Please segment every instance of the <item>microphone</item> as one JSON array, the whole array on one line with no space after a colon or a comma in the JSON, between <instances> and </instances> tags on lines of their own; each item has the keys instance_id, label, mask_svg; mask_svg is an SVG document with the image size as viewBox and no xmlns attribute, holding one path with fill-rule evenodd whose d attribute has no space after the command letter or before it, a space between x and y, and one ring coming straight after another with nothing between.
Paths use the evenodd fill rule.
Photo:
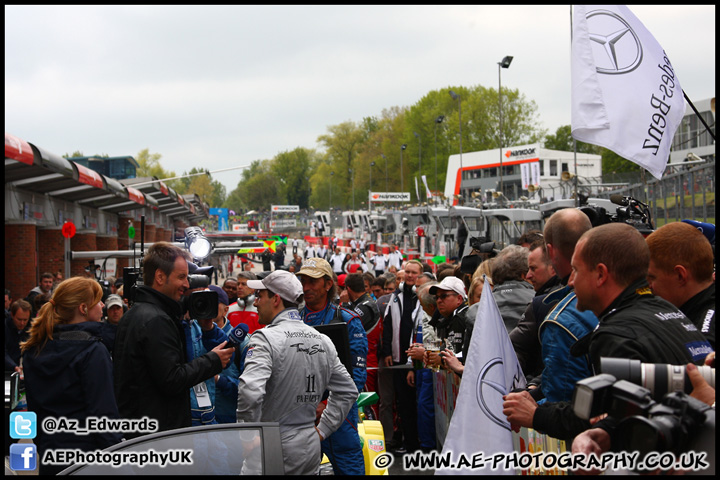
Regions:
<instances>
[{"instance_id":1,"label":"microphone","mask_svg":"<svg viewBox=\"0 0 720 480\"><path fill-rule=\"evenodd\" d=\"M623 206L627 205L627 203L624 198L624 196L620 194L612 194L610 197L610 201L615 204Z\"/></svg>"},{"instance_id":2,"label":"microphone","mask_svg":"<svg viewBox=\"0 0 720 480\"><path fill-rule=\"evenodd\" d=\"M230 342L236 347L239 347L248 335L249 327L243 323L239 323L230 333L228 337Z\"/></svg>"}]
</instances>

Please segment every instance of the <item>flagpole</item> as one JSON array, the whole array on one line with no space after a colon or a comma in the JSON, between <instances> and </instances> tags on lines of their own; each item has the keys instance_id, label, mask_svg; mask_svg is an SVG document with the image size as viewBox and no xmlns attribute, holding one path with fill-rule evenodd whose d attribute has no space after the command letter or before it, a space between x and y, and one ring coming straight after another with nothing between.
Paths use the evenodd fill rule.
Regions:
<instances>
[{"instance_id":1,"label":"flagpole","mask_svg":"<svg viewBox=\"0 0 720 480\"><path fill-rule=\"evenodd\" d=\"M573 180L574 186L574 191L576 207L580 207L580 202L577 190L578 173L577 172L577 154L576 141L573 137L574 170L574 176ZM571 62L572 60L572 43L573 23L572 5L570 5L570 18L571 54Z\"/></svg>"},{"instance_id":2,"label":"flagpole","mask_svg":"<svg viewBox=\"0 0 720 480\"><path fill-rule=\"evenodd\" d=\"M683 89L683 94L685 99L691 107L694 112L706 129L706 130L712 138L714 140L715 140L715 136L713 132L712 132L707 124L696 108L687 95Z\"/></svg>"}]
</instances>

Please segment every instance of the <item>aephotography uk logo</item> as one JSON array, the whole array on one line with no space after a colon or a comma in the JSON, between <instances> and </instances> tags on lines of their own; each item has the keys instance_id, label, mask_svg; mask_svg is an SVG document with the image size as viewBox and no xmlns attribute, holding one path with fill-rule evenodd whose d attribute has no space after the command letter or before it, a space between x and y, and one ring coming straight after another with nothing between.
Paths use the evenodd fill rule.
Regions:
<instances>
[{"instance_id":1,"label":"aephotography uk logo","mask_svg":"<svg viewBox=\"0 0 720 480\"><path fill-rule=\"evenodd\" d=\"M596 64L596 69L599 74L617 75L629 73L639 67L643 58L643 49L639 37L628 23L619 15L613 12L605 10L593 10L586 15L590 39L594 44L593 53Z\"/></svg>"}]
</instances>

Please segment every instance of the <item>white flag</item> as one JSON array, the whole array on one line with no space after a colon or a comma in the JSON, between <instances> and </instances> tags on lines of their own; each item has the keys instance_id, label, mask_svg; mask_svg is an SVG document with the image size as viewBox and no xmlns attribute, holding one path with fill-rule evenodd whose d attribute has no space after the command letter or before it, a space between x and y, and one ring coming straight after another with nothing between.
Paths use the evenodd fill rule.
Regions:
<instances>
[{"instance_id":1,"label":"white flag","mask_svg":"<svg viewBox=\"0 0 720 480\"><path fill-rule=\"evenodd\" d=\"M472 468L473 458L478 466L481 453L483 459L492 459L496 453L513 453L513 444L511 426L503 412L503 396L515 388L524 387L526 382L489 284L486 278L480 301L456 404L443 447L442 456L451 452L451 463L457 467L453 469L437 469L435 474L516 474L514 469L504 470L500 464L496 470L492 470L492 460L488 461L484 468ZM458 465L466 465L464 459L468 461L470 468L458 468Z\"/></svg>"},{"instance_id":2,"label":"white flag","mask_svg":"<svg viewBox=\"0 0 720 480\"><path fill-rule=\"evenodd\" d=\"M527 190L530 179L530 168L529 164L525 163L524 163L520 165L521 173L521 181L522 189Z\"/></svg>"},{"instance_id":3,"label":"white flag","mask_svg":"<svg viewBox=\"0 0 720 480\"><path fill-rule=\"evenodd\" d=\"M425 175L421 175L423 176L421 177L425 187L426 191L426 195L427 199L431 199L432 197L431 191L429 190L426 177Z\"/></svg>"},{"instance_id":4,"label":"white flag","mask_svg":"<svg viewBox=\"0 0 720 480\"><path fill-rule=\"evenodd\" d=\"M571 114L572 136L577 140L605 147L648 170L655 178L660 179L666 167L673 136L685 113L685 103L680 83L667 55L652 35L627 7L622 5L575 5L573 14Z\"/></svg>"},{"instance_id":5,"label":"white flag","mask_svg":"<svg viewBox=\"0 0 720 480\"><path fill-rule=\"evenodd\" d=\"M419 190L417 177L414 177L415 182L416 196L417 199L419 203L421 200L419 196Z\"/></svg>"}]
</instances>

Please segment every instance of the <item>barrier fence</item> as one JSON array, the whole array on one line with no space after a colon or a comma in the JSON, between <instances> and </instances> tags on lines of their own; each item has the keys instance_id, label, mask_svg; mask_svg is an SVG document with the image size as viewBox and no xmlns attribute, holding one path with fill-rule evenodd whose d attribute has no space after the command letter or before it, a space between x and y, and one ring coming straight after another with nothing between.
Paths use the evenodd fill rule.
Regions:
<instances>
[{"instance_id":1,"label":"barrier fence","mask_svg":"<svg viewBox=\"0 0 720 480\"><path fill-rule=\"evenodd\" d=\"M611 195L616 194L633 197L649 205L655 226L658 227L665 223L687 219L692 219L715 224L715 192L716 188L715 171L715 161L711 161L701 165L673 167L676 171L672 173L665 174L661 180L651 179L644 182L635 183L625 187L594 194L592 196L609 199Z\"/></svg>"}]
</instances>

